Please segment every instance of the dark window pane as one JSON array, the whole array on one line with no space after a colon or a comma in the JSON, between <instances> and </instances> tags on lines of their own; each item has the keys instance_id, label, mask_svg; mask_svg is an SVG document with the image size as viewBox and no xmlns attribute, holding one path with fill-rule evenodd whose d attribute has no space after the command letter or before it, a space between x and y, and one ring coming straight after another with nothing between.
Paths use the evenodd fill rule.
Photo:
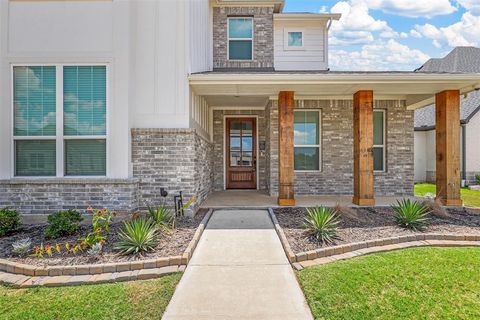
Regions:
<instances>
[{"instance_id":1,"label":"dark window pane","mask_svg":"<svg viewBox=\"0 0 480 320\"><path fill-rule=\"evenodd\" d=\"M252 60L252 41L250 40L230 40L229 43L229 59L232 60Z\"/></svg>"},{"instance_id":2,"label":"dark window pane","mask_svg":"<svg viewBox=\"0 0 480 320\"><path fill-rule=\"evenodd\" d=\"M374 166L374 170L377 171L383 171L384 169L384 165L383 167L384 162L383 155L383 148L377 147L375 147L374 149L373 147Z\"/></svg>"},{"instance_id":3,"label":"dark window pane","mask_svg":"<svg viewBox=\"0 0 480 320\"><path fill-rule=\"evenodd\" d=\"M383 139L384 128L383 127L383 112L381 112L377 111L373 113L374 129L374 145L382 145L384 144Z\"/></svg>"},{"instance_id":4,"label":"dark window pane","mask_svg":"<svg viewBox=\"0 0 480 320\"><path fill-rule=\"evenodd\" d=\"M41 140L37 141L23 140L15 141L15 176L56 176L56 142L53 140Z\"/></svg>"},{"instance_id":5,"label":"dark window pane","mask_svg":"<svg viewBox=\"0 0 480 320\"><path fill-rule=\"evenodd\" d=\"M70 176L102 176L106 175L106 140L65 140L65 175Z\"/></svg>"},{"instance_id":6,"label":"dark window pane","mask_svg":"<svg viewBox=\"0 0 480 320\"><path fill-rule=\"evenodd\" d=\"M315 147L295 147L294 150L295 154L294 155L294 170L319 170L319 148Z\"/></svg>"}]
</instances>

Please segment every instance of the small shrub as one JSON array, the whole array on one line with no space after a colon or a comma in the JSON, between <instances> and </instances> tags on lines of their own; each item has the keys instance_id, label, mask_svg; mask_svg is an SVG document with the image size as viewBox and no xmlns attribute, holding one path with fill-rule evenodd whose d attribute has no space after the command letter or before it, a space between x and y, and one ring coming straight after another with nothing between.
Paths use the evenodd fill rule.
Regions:
<instances>
[{"instance_id":1,"label":"small shrub","mask_svg":"<svg viewBox=\"0 0 480 320\"><path fill-rule=\"evenodd\" d=\"M96 256L101 255L101 254L103 250L103 246L101 242L100 242L93 245L87 250L87 254L91 256Z\"/></svg>"},{"instance_id":2,"label":"small shrub","mask_svg":"<svg viewBox=\"0 0 480 320\"><path fill-rule=\"evenodd\" d=\"M478 175L475 175L476 183L478 185L480 185L480 174L476 174Z\"/></svg>"},{"instance_id":3,"label":"small shrub","mask_svg":"<svg viewBox=\"0 0 480 320\"><path fill-rule=\"evenodd\" d=\"M156 208L148 207L148 211L147 218L154 222L156 226L162 228L169 229L172 227L174 218L173 211L171 210L163 204L162 205Z\"/></svg>"},{"instance_id":4,"label":"small shrub","mask_svg":"<svg viewBox=\"0 0 480 320\"><path fill-rule=\"evenodd\" d=\"M95 210L90 207L86 211L93 213L92 220L92 227L93 231L87 234L85 238L80 239L83 248L90 248L98 243L104 244L107 239L107 233L110 228L110 224L112 221L115 214L114 212L111 212L107 209Z\"/></svg>"},{"instance_id":5,"label":"small shrub","mask_svg":"<svg viewBox=\"0 0 480 320\"><path fill-rule=\"evenodd\" d=\"M12 243L12 248L13 246L12 252L20 256L24 256L30 251L31 243L31 239L29 238L24 239L18 240Z\"/></svg>"},{"instance_id":6,"label":"small shrub","mask_svg":"<svg viewBox=\"0 0 480 320\"><path fill-rule=\"evenodd\" d=\"M140 254L153 251L158 244L159 240L155 223L150 220L142 218L141 218L125 222L123 228L119 232L119 238L120 238L115 247L121 254Z\"/></svg>"},{"instance_id":7,"label":"small shrub","mask_svg":"<svg viewBox=\"0 0 480 320\"><path fill-rule=\"evenodd\" d=\"M53 239L73 234L78 230L79 224L83 219L81 215L78 211L72 210L66 210L53 213L48 216L48 226L45 233L46 237Z\"/></svg>"},{"instance_id":8,"label":"small shrub","mask_svg":"<svg viewBox=\"0 0 480 320\"><path fill-rule=\"evenodd\" d=\"M17 230L21 224L19 215L16 210L11 210L7 208L3 208L5 209L0 209L0 237L1 237Z\"/></svg>"},{"instance_id":9,"label":"small shrub","mask_svg":"<svg viewBox=\"0 0 480 320\"><path fill-rule=\"evenodd\" d=\"M395 213L394 217L397 224L402 227L413 230L423 230L428 220L428 214L430 213L430 209L427 206L416 201L412 201L409 199L405 199L397 202L397 206L391 206Z\"/></svg>"},{"instance_id":10,"label":"small shrub","mask_svg":"<svg viewBox=\"0 0 480 320\"><path fill-rule=\"evenodd\" d=\"M308 232L315 237L317 241L321 242L325 244L331 243L336 236L338 225L340 221L335 211L329 208L324 207L308 208L307 211L307 215L304 222L304 225Z\"/></svg>"}]
</instances>

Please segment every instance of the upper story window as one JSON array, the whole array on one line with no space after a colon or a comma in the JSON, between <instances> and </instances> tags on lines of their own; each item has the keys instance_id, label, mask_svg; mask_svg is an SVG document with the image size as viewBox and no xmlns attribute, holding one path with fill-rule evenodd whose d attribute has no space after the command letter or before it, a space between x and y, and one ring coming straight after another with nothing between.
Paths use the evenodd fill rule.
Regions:
<instances>
[{"instance_id":1,"label":"upper story window","mask_svg":"<svg viewBox=\"0 0 480 320\"><path fill-rule=\"evenodd\" d=\"M253 60L253 18L245 17L229 17L228 20L228 60Z\"/></svg>"},{"instance_id":2,"label":"upper story window","mask_svg":"<svg viewBox=\"0 0 480 320\"><path fill-rule=\"evenodd\" d=\"M374 138L373 145L374 171L385 171L386 154L385 141L386 130L385 129L385 110L374 110L373 115Z\"/></svg>"},{"instance_id":3,"label":"upper story window","mask_svg":"<svg viewBox=\"0 0 480 320\"><path fill-rule=\"evenodd\" d=\"M320 110L296 110L294 113L294 169L297 171L319 171L320 169L321 150L320 145Z\"/></svg>"},{"instance_id":4,"label":"upper story window","mask_svg":"<svg viewBox=\"0 0 480 320\"><path fill-rule=\"evenodd\" d=\"M106 176L106 145L107 75L106 66L13 66L14 142L14 176Z\"/></svg>"},{"instance_id":5,"label":"upper story window","mask_svg":"<svg viewBox=\"0 0 480 320\"><path fill-rule=\"evenodd\" d=\"M285 29L284 36L285 41L284 46L285 50L303 50L304 48L304 34L303 30L291 29Z\"/></svg>"}]
</instances>

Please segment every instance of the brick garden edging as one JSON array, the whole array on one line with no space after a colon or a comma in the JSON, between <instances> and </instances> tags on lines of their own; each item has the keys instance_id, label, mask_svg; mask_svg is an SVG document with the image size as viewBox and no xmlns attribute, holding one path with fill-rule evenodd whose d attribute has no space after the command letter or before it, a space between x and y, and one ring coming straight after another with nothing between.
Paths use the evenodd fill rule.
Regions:
<instances>
[{"instance_id":1,"label":"brick garden edging","mask_svg":"<svg viewBox=\"0 0 480 320\"><path fill-rule=\"evenodd\" d=\"M53 266L41 267L28 265L0 259L0 284L4 283L19 287L26 287L44 285L69 285L89 283L111 282L153 278L174 272L183 271L190 260L201 236L212 214L213 210L209 210L201 222L187 248L181 256L177 256L163 257L154 259L125 262L85 265L61 266Z\"/></svg>"},{"instance_id":2,"label":"brick garden edging","mask_svg":"<svg viewBox=\"0 0 480 320\"><path fill-rule=\"evenodd\" d=\"M354 257L365 254L377 252L386 251L418 246L480 246L480 235L445 234L428 233L377 239L321 248L305 252L294 253L290 246L286 237L272 209L270 207L268 210L288 259L296 269L306 266L331 262Z\"/></svg>"}]
</instances>

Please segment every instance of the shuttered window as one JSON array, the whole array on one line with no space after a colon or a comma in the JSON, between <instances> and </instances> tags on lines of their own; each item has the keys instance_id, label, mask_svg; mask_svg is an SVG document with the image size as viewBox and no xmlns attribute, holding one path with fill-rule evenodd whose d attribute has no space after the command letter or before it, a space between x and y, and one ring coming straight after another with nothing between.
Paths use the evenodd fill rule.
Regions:
<instances>
[{"instance_id":1,"label":"shuttered window","mask_svg":"<svg viewBox=\"0 0 480 320\"><path fill-rule=\"evenodd\" d=\"M13 94L14 120L15 176L106 176L106 149L107 129L106 125L107 97L107 66L57 66L13 66Z\"/></svg>"},{"instance_id":2,"label":"shuttered window","mask_svg":"<svg viewBox=\"0 0 480 320\"><path fill-rule=\"evenodd\" d=\"M54 66L17 66L13 68L13 88L14 124L15 172L15 176L56 176L56 152L55 147L56 125L56 70Z\"/></svg>"}]
</instances>

